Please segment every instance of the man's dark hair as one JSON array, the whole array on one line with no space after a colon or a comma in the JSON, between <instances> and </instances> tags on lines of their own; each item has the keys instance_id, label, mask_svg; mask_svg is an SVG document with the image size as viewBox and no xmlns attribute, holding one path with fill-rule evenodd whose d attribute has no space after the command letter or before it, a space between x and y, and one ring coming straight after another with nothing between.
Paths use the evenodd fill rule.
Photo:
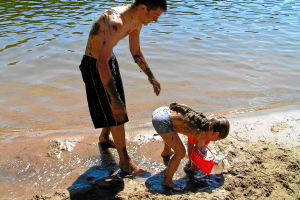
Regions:
<instances>
[{"instance_id":1,"label":"man's dark hair","mask_svg":"<svg viewBox=\"0 0 300 200\"><path fill-rule=\"evenodd\" d=\"M229 122L225 117L221 116L219 116L212 118L210 121L210 129L211 129L215 132L219 132L219 137L223 139L227 137L229 133L230 126Z\"/></svg>"},{"instance_id":2,"label":"man's dark hair","mask_svg":"<svg viewBox=\"0 0 300 200\"><path fill-rule=\"evenodd\" d=\"M167 10L167 5L166 0L134 0L133 5L133 7L135 7L142 4L146 6L147 6L147 10L149 11L151 10L155 10L159 7L165 11Z\"/></svg>"}]
</instances>

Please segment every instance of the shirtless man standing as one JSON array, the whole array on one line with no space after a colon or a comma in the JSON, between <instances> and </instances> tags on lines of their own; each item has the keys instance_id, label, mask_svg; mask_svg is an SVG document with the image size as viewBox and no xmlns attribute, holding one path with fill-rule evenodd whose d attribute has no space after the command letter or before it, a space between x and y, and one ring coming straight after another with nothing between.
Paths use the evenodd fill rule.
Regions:
<instances>
[{"instance_id":1,"label":"shirtless man standing","mask_svg":"<svg viewBox=\"0 0 300 200\"><path fill-rule=\"evenodd\" d=\"M95 128L103 128L99 138L99 143L107 143L114 146L117 149L120 159L119 165L120 169L129 174L136 175L140 175L146 172L134 164L128 155L126 147L124 123L128 122L128 118L126 110L124 92L118 64L115 56L113 53L113 49L119 41L129 35L129 48L135 62L143 71L148 77L149 82L153 85L154 93L158 96L161 90L159 82L155 78L148 65L140 46L140 33L143 25L147 26L151 22L156 22L161 14L167 10L166 0L134 0L133 4L120 6L109 9L104 12L97 18L92 27L89 36L86 48L85 54L82 59L80 69L82 73L83 81L85 82L87 99L91 117ZM109 135L111 131L113 140Z\"/></svg>"}]
</instances>

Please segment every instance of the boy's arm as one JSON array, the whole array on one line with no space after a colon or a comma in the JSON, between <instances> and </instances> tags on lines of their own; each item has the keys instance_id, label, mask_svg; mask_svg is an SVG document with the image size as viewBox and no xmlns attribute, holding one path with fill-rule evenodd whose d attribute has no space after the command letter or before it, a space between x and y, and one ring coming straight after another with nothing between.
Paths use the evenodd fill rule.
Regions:
<instances>
[{"instance_id":1,"label":"boy's arm","mask_svg":"<svg viewBox=\"0 0 300 200\"><path fill-rule=\"evenodd\" d=\"M201 151L202 151L202 150L205 146L206 137L205 132L201 132L198 136L199 137L195 138L197 141L197 142L194 148L196 148ZM195 171L197 167L192 161L191 163L191 172L195 172Z\"/></svg>"},{"instance_id":2,"label":"boy's arm","mask_svg":"<svg viewBox=\"0 0 300 200\"><path fill-rule=\"evenodd\" d=\"M190 171L193 173L196 171L197 167L193 162L191 162L191 166Z\"/></svg>"},{"instance_id":3,"label":"boy's arm","mask_svg":"<svg viewBox=\"0 0 300 200\"><path fill-rule=\"evenodd\" d=\"M143 71L148 77L149 82L153 85L154 90L154 94L155 92L157 96L159 95L161 90L160 85L160 84L156 79L153 74L150 68L147 63L143 53L140 47L140 40L139 36L140 32L141 29L137 29L135 30L129 34L129 39L130 51L133 57L135 62Z\"/></svg>"},{"instance_id":4,"label":"boy's arm","mask_svg":"<svg viewBox=\"0 0 300 200\"><path fill-rule=\"evenodd\" d=\"M206 133L202 131L201 133L200 131L200 135L199 133L195 139L197 140L196 147L198 150L203 150L201 149L205 146L206 138Z\"/></svg>"}]
</instances>

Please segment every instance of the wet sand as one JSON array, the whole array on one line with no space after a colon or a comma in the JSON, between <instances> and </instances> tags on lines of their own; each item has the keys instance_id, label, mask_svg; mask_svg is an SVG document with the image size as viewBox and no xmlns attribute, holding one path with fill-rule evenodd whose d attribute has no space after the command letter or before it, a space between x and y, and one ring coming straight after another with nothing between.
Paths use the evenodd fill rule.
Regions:
<instances>
[{"instance_id":1,"label":"wet sand","mask_svg":"<svg viewBox=\"0 0 300 200\"><path fill-rule=\"evenodd\" d=\"M85 128L74 129L13 132L2 135L0 148L1 166L0 199L137 199L185 199L190 198L195 199L199 198L214 199L296 199L300 197L300 129L299 125L300 115L300 109L274 113L244 117L237 115L229 117L231 128L229 136L225 139L214 143L210 142L209 147L216 157L220 164L218 169L214 169L214 173L207 176L199 171L193 176L187 174L182 170L187 162L187 157L182 161L175 175L175 182L183 187L177 190L165 188L160 185L165 167L163 159L160 155L163 148L163 142L159 136L153 136L155 132L150 124L127 128L127 139L128 153L136 164L149 171L144 177L134 178L122 173L117 166L118 156L115 149L98 144L99 131ZM186 144L186 138L182 135L182 139Z\"/></svg>"}]
</instances>

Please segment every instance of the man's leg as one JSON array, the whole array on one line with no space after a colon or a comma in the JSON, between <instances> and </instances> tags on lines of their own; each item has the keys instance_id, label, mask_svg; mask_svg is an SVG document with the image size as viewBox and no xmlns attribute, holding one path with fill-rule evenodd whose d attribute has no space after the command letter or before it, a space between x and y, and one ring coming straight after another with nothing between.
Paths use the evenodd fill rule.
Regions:
<instances>
[{"instance_id":1,"label":"man's leg","mask_svg":"<svg viewBox=\"0 0 300 200\"><path fill-rule=\"evenodd\" d=\"M103 128L101 133L99 137L99 142L105 144L111 145L111 146L115 147L115 145L114 141L112 137L110 137L110 129L111 131L110 127L107 127Z\"/></svg>"},{"instance_id":2,"label":"man's leg","mask_svg":"<svg viewBox=\"0 0 300 200\"><path fill-rule=\"evenodd\" d=\"M128 155L126 147L125 134L125 128L123 123L122 125L110 127L113 138L115 142L115 148L117 149L119 156L120 159L119 168L127 173L135 176L138 175L142 176L143 175L147 172L135 165Z\"/></svg>"}]
</instances>

